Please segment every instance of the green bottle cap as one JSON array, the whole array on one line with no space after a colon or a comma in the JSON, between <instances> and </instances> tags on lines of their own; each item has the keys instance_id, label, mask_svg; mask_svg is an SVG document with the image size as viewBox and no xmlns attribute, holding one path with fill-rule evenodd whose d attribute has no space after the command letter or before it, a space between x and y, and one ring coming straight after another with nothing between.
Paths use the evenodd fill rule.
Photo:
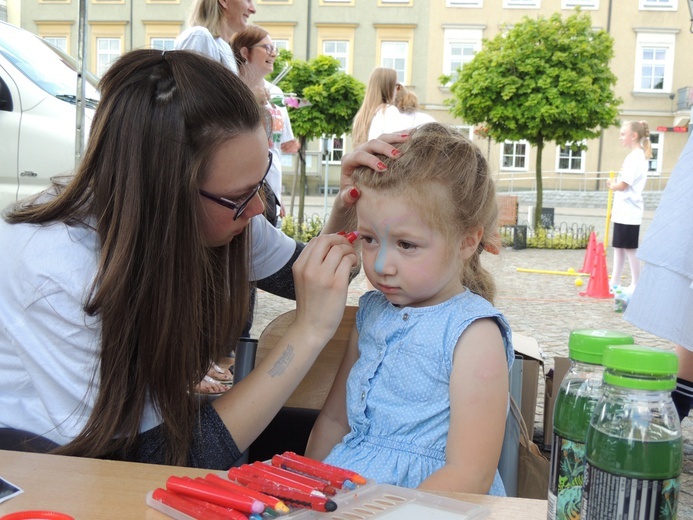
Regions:
<instances>
[{"instance_id":1,"label":"green bottle cap","mask_svg":"<svg viewBox=\"0 0 693 520\"><path fill-rule=\"evenodd\" d=\"M569 356L571 360L597 365L602 365L602 358L605 348L610 345L629 345L634 344L634 339L629 335L614 331L585 329L572 331L569 338Z\"/></svg>"},{"instance_id":2,"label":"green bottle cap","mask_svg":"<svg viewBox=\"0 0 693 520\"><path fill-rule=\"evenodd\" d=\"M641 390L655 390L670 391L676 389L676 375L678 371L678 357L674 352L638 345L628 346L610 346L604 351L603 363L606 370L604 376L604 382L612 385Z\"/></svg>"}]
</instances>

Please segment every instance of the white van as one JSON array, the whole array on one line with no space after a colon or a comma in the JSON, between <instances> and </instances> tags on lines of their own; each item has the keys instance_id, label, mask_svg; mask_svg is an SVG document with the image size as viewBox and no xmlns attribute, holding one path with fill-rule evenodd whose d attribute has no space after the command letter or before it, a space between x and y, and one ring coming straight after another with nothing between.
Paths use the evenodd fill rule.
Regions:
<instances>
[{"instance_id":1,"label":"white van","mask_svg":"<svg viewBox=\"0 0 693 520\"><path fill-rule=\"evenodd\" d=\"M34 193L50 185L50 178L56 175L72 173L75 167L76 99L77 82L76 61L34 34L0 21L0 211L10 203ZM85 128L83 134L86 139L96 105L99 99L96 78L89 74L85 82Z\"/></svg>"}]
</instances>

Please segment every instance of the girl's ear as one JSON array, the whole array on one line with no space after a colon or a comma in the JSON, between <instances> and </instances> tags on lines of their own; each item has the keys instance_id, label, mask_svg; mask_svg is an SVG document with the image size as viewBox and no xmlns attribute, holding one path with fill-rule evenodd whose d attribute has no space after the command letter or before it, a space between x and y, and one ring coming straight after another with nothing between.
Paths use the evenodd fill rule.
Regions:
<instances>
[{"instance_id":1,"label":"girl's ear","mask_svg":"<svg viewBox=\"0 0 693 520\"><path fill-rule=\"evenodd\" d=\"M483 228L479 226L468 231L468 232L463 238L460 245L460 253L463 260L470 258L477 250L483 236Z\"/></svg>"}]
</instances>

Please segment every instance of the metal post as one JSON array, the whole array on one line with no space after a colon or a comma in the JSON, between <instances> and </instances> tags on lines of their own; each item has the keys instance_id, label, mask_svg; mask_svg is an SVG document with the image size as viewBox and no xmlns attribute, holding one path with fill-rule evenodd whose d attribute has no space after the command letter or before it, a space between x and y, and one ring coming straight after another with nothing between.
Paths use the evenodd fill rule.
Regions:
<instances>
[{"instance_id":1,"label":"metal post","mask_svg":"<svg viewBox=\"0 0 693 520\"><path fill-rule=\"evenodd\" d=\"M329 145L330 140L327 136L323 136L322 140L323 148L322 152L324 163L324 203L323 218L323 222L327 221L328 194L328 168L330 148Z\"/></svg>"},{"instance_id":2,"label":"metal post","mask_svg":"<svg viewBox=\"0 0 693 520\"><path fill-rule=\"evenodd\" d=\"M79 164L83 152L84 140L85 104L84 100L85 96L85 89L84 80L86 73L85 51L86 45L87 2L87 0L78 0L78 7L79 12L78 19L78 39L77 62L76 110L75 150L75 168Z\"/></svg>"}]
</instances>

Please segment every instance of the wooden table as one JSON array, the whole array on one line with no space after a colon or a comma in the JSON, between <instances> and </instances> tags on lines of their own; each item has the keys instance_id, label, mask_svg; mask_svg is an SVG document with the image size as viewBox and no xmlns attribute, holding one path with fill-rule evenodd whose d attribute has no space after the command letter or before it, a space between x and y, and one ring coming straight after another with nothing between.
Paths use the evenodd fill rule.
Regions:
<instances>
[{"instance_id":1,"label":"wooden table","mask_svg":"<svg viewBox=\"0 0 693 520\"><path fill-rule=\"evenodd\" d=\"M0 476L23 489L24 493L0 505L0 516L15 511L42 509L57 511L73 516L76 520L133 519L164 520L168 517L146 506L145 494L157 487L165 487L166 478L172 475L197 477L209 474L209 470L119 462L51 455L32 454L0 450ZM470 502L485 505L491 509L490 520L544 519L547 513L547 501L493 497L481 495L441 493L439 494Z\"/></svg>"}]
</instances>

